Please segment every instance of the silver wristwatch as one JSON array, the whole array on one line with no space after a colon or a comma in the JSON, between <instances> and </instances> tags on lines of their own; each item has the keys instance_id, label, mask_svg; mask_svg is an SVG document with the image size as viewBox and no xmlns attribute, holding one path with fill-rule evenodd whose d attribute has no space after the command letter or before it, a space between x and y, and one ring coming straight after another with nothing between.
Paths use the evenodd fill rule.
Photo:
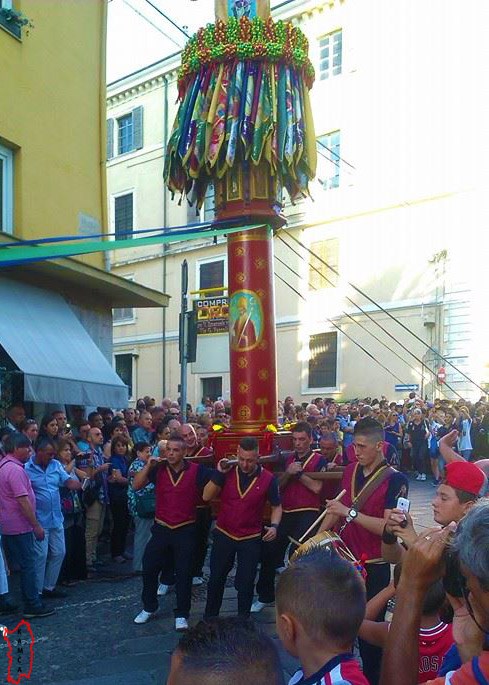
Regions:
<instances>
[{"instance_id":1,"label":"silver wristwatch","mask_svg":"<svg viewBox=\"0 0 489 685\"><path fill-rule=\"evenodd\" d=\"M347 516L346 517L346 522L349 523L357 518L358 514L358 512L353 508L351 509L350 509Z\"/></svg>"}]
</instances>

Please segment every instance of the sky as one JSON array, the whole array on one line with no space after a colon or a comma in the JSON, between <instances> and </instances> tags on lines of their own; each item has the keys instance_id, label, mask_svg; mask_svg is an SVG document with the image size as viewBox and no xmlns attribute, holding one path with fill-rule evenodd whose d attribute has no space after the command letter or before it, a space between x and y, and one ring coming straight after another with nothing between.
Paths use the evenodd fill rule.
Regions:
<instances>
[{"instance_id":1,"label":"sky","mask_svg":"<svg viewBox=\"0 0 489 685\"><path fill-rule=\"evenodd\" d=\"M185 44L187 39L179 27L191 35L201 26L214 19L214 0L109 0L108 7L107 64L107 82L109 83L180 50ZM153 7L158 8L178 26L175 27Z\"/></svg>"},{"instance_id":2,"label":"sky","mask_svg":"<svg viewBox=\"0 0 489 685\"><path fill-rule=\"evenodd\" d=\"M107 71L107 84L112 82L157 61L183 48L187 39L182 30L191 35L201 26L214 21L214 0L108 0ZM280 0L271 0L272 8ZM167 19L159 13L158 9L166 15ZM173 27L171 20L177 25Z\"/></svg>"}]
</instances>

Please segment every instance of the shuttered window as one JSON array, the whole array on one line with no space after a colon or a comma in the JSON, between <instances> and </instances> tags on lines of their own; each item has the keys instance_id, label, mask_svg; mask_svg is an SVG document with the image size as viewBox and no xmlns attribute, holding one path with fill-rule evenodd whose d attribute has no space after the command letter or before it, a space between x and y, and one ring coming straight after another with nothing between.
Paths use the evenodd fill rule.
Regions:
<instances>
[{"instance_id":1,"label":"shuttered window","mask_svg":"<svg viewBox=\"0 0 489 685\"><path fill-rule=\"evenodd\" d=\"M115 239L128 239L132 237L133 229L133 193L129 193L114 198L114 219Z\"/></svg>"},{"instance_id":2,"label":"shuttered window","mask_svg":"<svg viewBox=\"0 0 489 685\"><path fill-rule=\"evenodd\" d=\"M224 285L224 280L225 276L224 271L224 259L214 261L201 263L199 265L199 284L198 289L202 290L210 288L215 288ZM219 296L223 295L223 291L216 291L208 294L214 296Z\"/></svg>"},{"instance_id":3,"label":"shuttered window","mask_svg":"<svg viewBox=\"0 0 489 685\"><path fill-rule=\"evenodd\" d=\"M327 332L310 336L309 342L308 388L334 388L337 384L337 332Z\"/></svg>"},{"instance_id":4,"label":"shuttered window","mask_svg":"<svg viewBox=\"0 0 489 685\"><path fill-rule=\"evenodd\" d=\"M133 395L133 354L119 354L115 356L115 368L116 372L124 384L128 386L128 394L130 399Z\"/></svg>"},{"instance_id":5,"label":"shuttered window","mask_svg":"<svg viewBox=\"0 0 489 685\"><path fill-rule=\"evenodd\" d=\"M139 106L128 113L116 119L107 119L107 160L113 159L114 154L120 155L135 151L143 148L143 107Z\"/></svg>"},{"instance_id":6,"label":"shuttered window","mask_svg":"<svg viewBox=\"0 0 489 685\"><path fill-rule=\"evenodd\" d=\"M133 150L133 122L132 113L121 117L117 120L118 126L118 154L123 154Z\"/></svg>"}]
</instances>

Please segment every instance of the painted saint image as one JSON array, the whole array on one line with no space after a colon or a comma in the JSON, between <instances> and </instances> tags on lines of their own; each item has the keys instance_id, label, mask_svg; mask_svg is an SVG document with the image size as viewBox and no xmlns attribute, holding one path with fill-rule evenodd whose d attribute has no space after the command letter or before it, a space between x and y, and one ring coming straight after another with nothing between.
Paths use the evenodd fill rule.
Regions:
<instances>
[{"instance_id":1,"label":"painted saint image","mask_svg":"<svg viewBox=\"0 0 489 685\"><path fill-rule=\"evenodd\" d=\"M231 345L233 349L243 351L252 349L257 345L261 338L263 325L263 316L260 302L253 292L242 290L234 293L230 300L230 325Z\"/></svg>"},{"instance_id":2,"label":"painted saint image","mask_svg":"<svg viewBox=\"0 0 489 685\"><path fill-rule=\"evenodd\" d=\"M254 3L250 0L229 0L230 10L228 15L233 16L238 19L244 16L250 18L256 14L256 9L252 16L252 6Z\"/></svg>"},{"instance_id":3,"label":"painted saint image","mask_svg":"<svg viewBox=\"0 0 489 685\"><path fill-rule=\"evenodd\" d=\"M252 19L257 16L266 19L270 16L270 0L215 0L215 12L216 18L226 21L231 17L239 19L245 17Z\"/></svg>"}]
</instances>

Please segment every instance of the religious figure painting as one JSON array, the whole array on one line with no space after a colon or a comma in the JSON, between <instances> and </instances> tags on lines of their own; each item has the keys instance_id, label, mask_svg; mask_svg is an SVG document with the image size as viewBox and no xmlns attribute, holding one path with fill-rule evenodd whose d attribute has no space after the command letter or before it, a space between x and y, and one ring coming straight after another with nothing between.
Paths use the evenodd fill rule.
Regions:
<instances>
[{"instance_id":1,"label":"religious figure painting","mask_svg":"<svg viewBox=\"0 0 489 685\"><path fill-rule=\"evenodd\" d=\"M256 0L229 0L229 16L233 16L238 19L244 16L251 18L256 16Z\"/></svg>"},{"instance_id":2,"label":"religious figure painting","mask_svg":"<svg viewBox=\"0 0 489 685\"><path fill-rule=\"evenodd\" d=\"M266 19L270 14L270 0L215 0L215 10L216 18L226 21L231 17L239 19L245 17L252 19L257 16Z\"/></svg>"},{"instance_id":3,"label":"religious figure painting","mask_svg":"<svg viewBox=\"0 0 489 685\"><path fill-rule=\"evenodd\" d=\"M242 290L234 292L229 301L231 346L233 350L240 351L246 351L254 349L261 340L263 332L263 313L261 303L257 294L252 291L246 290Z\"/></svg>"}]
</instances>

